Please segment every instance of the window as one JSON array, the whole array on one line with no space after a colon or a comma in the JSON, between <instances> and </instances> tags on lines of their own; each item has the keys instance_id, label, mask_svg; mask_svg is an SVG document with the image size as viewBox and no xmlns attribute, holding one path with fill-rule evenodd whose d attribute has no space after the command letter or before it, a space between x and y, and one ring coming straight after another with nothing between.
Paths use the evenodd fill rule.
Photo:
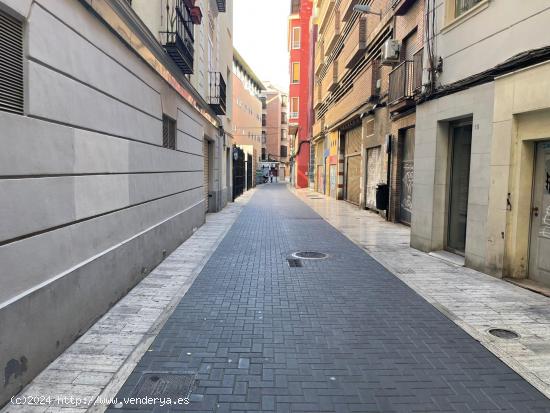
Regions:
<instances>
[{"instance_id":1,"label":"window","mask_svg":"<svg viewBox=\"0 0 550 413\"><path fill-rule=\"evenodd\" d=\"M288 156L288 147L283 145L281 145L280 148L280 157L285 158Z\"/></svg>"},{"instance_id":2,"label":"window","mask_svg":"<svg viewBox=\"0 0 550 413\"><path fill-rule=\"evenodd\" d=\"M293 97L291 98L290 111L290 118L298 118L299 114L299 98L297 97Z\"/></svg>"},{"instance_id":3,"label":"window","mask_svg":"<svg viewBox=\"0 0 550 413\"><path fill-rule=\"evenodd\" d=\"M292 65L292 74L291 78L293 84L301 82L300 81L300 63L298 62L293 62Z\"/></svg>"},{"instance_id":4,"label":"window","mask_svg":"<svg viewBox=\"0 0 550 413\"><path fill-rule=\"evenodd\" d=\"M163 147L170 149L176 149L176 121L173 119L163 114Z\"/></svg>"},{"instance_id":5,"label":"window","mask_svg":"<svg viewBox=\"0 0 550 413\"><path fill-rule=\"evenodd\" d=\"M301 45L301 28L299 27L294 27L292 30L292 49L300 49Z\"/></svg>"},{"instance_id":6,"label":"window","mask_svg":"<svg viewBox=\"0 0 550 413\"><path fill-rule=\"evenodd\" d=\"M5 111L18 114L23 114L24 104L23 63L23 26L21 22L10 16L0 11L0 111Z\"/></svg>"},{"instance_id":7,"label":"window","mask_svg":"<svg viewBox=\"0 0 550 413\"><path fill-rule=\"evenodd\" d=\"M481 2L483 0L454 0L455 4L454 17L457 17L463 14L473 7L477 4Z\"/></svg>"}]
</instances>

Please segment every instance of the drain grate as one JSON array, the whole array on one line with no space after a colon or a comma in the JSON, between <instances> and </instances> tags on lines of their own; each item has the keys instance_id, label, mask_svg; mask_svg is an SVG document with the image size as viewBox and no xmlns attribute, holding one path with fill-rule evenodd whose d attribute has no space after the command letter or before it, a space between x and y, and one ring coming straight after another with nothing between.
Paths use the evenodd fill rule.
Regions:
<instances>
[{"instance_id":1,"label":"drain grate","mask_svg":"<svg viewBox=\"0 0 550 413\"><path fill-rule=\"evenodd\" d=\"M300 259L292 258L287 259L287 260L289 267L294 268L299 267L303 267L303 264L301 260Z\"/></svg>"},{"instance_id":2,"label":"drain grate","mask_svg":"<svg viewBox=\"0 0 550 413\"><path fill-rule=\"evenodd\" d=\"M514 339L519 338L519 334L511 330L504 329L498 328L493 328L488 331L490 334L499 338L508 339Z\"/></svg>"},{"instance_id":3,"label":"drain grate","mask_svg":"<svg viewBox=\"0 0 550 413\"><path fill-rule=\"evenodd\" d=\"M196 381L196 373L186 374L160 373L144 373L141 377L137 385L134 389L130 397L139 398L150 397L155 398L169 398L176 399L184 397L188 398L195 387Z\"/></svg>"},{"instance_id":4,"label":"drain grate","mask_svg":"<svg viewBox=\"0 0 550 413\"><path fill-rule=\"evenodd\" d=\"M297 258L304 259L324 259L328 257L328 254L312 251L299 251L301 252L296 252L292 254L292 256Z\"/></svg>"}]
</instances>

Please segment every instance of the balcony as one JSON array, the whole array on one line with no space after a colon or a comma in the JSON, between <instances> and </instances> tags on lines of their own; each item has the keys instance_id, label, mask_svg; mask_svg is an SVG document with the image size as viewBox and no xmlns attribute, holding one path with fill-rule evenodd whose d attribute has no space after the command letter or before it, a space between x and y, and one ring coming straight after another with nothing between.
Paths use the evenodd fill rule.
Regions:
<instances>
[{"instance_id":1,"label":"balcony","mask_svg":"<svg viewBox=\"0 0 550 413\"><path fill-rule=\"evenodd\" d=\"M219 13L220 12L226 12L226 0L216 0L217 5Z\"/></svg>"},{"instance_id":2,"label":"balcony","mask_svg":"<svg viewBox=\"0 0 550 413\"><path fill-rule=\"evenodd\" d=\"M338 62L338 60L335 60L332 64L332 74L328 73L327 72L327 76L329 76L331 80L329 81L328 90L328 91L332 92L337 89L339 81Z\"/></svg>"},{"instance_id":3,"label":"balcony","mask_svg":"<svg viewBox=\"0 0 550 413\"><path fill-rule=\"evenodd\" d=\"M214 111L218 115L226 115L226 84L224 79L221 73L217 72L209 72L209 104Z\"/></svg>"},{"instance_id":4,"label":"balcony","mask_svg":"<svg viewBox=\"0 0 550 413\"><path fill-rule=\"evenodd\" d=\"M316 43L315 51L315 55L314 72L317 76L321 71L321 70L324 66L325 54L324 48L324 44L322 40L321 40Z\"/></svg>"},{"instance_id":5,"label":"balcony","mask_svg":"<svg viewBox=\"0 0 550 413\"><path fill-rule=\"evenodd\" d=\"M167 21L166 31L160 32L162 43L166 52L178 67L184 74L193 74L194 50L194 29L190 9L183 0L177 0L174 7L169 13Z\"/></svg>"},{"instance_id":6,"label":"balcony","mask_svg":"<svg viewBox=\"0 0 550 413\"><path fill-rule=\"evenodd\" d=\"M324 35L325 50L324 51L325 55L330 55L330 54L340 38L340 15L338 10L336 10L333 15L332 19L327 25L326 33Z\"/></svg>"},{"instance_id":7,"label":"balcony","mask_svg":"<svg viewBox=\"0 0 550 413\"><path fill-rule=\"evenodd\" d=\"M351 68L364 56L367 45L367 20L364 16L358 19L345 43L344 48L341 54L342 65L347 68Z\"/></svg>"},{"instance_id":8,"label":"balcony","mask_svg":"<svg viewBox=\"0 0 550 413\"><path fill-rule=\"evenodd\" d=\"M323 101L322 96L322 87L321 83L316 83L314 87L314 93L315 97L314 102L314 108L315 110L319 108L322 104Z\"/></svg>"},{"instance_id":9,"label":"balcony","mask_svg":"<svg viewBox=\"0 0 550 413\"><path fill-rule=\"evenodd\" d=\"M335 0L324 0L320 6L319 13L318 21L319 33L323 33L324 29L325 29L325 25L331 13L334 8L335 2Z\"/></svg>"},{"instance_id":10,"label":"balcony","mask_svg":"<svg viewBox=\"0 0 550 413\"><path fill-rule=\"evenodd\" d=\"M421 91L422 83L422 64L423 48L413 55L413 61L404 61L391 71L389 75L389 104L394 107L394 111L401 111L409 107L414 106L414 96Z\"/></svg>"}]
</instances>

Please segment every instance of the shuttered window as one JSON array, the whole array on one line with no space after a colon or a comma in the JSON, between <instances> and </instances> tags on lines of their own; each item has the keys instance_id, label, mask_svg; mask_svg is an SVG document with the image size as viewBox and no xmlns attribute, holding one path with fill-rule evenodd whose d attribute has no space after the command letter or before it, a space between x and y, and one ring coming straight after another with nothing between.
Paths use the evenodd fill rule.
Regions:
<instances>
[{"instance_id":1,"label":"shuttered window","mask_svg":"<svg viewBox=\"0 0 550 413\"><path fill-rule=\"evenodd\" d=\"M163 147L170 149L176 149L176 121L173 119L163 114Z\"/></svg>"},{"instance_id":2,"label":"shuttered window","mask_svg":"<svg viewBox=\"0 0 550 413\"><path fill-rule=\"evenodd\" d=\"M23 72L23 26L21 22L5 13L0 10L0 111L5 111L19 114L23 114L24 103Z\"/></svg>"}]
</instances>

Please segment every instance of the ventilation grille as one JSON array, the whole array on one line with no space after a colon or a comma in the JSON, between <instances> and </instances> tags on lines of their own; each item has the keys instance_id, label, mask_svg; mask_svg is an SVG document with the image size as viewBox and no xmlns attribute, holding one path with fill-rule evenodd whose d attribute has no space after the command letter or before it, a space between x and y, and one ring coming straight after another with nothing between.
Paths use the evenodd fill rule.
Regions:
<instances>
[{"instance_id":1,"label":"ventilation grille","mask_svg":"<svg viewBox=\"0 0 550 413\"><path fill-rule=\"evenodd\" d=\"M0 111L5 111L13 113L22 114L24 105L23 72L23 30L22 23L1 11L0 12Z\"/></svg>"}]
</instances>

